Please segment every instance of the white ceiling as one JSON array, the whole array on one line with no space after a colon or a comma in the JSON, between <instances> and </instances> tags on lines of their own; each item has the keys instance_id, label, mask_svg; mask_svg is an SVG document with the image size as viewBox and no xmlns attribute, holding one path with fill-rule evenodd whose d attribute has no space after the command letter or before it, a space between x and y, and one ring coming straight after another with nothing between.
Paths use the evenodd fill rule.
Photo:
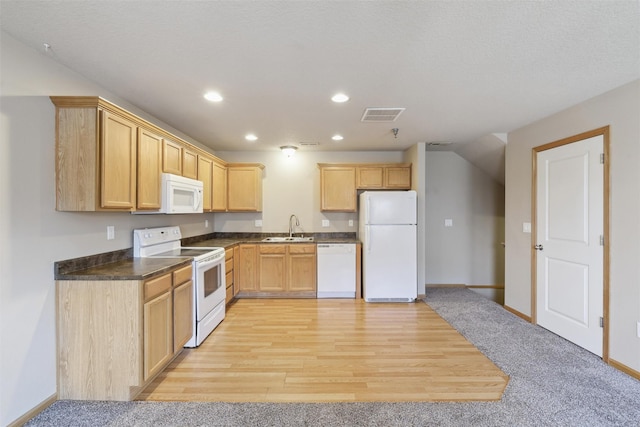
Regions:
<instances>
[{"instance_id":1,"label":"white ceiling","mask_svg":"<svg viewBox=\"0 0 640 427\"><path fill-rule=\"evenodd\" d=\"M317 142L321 145L303 150L399 150L419 142L450 141L453 147L510 131L640 77L640 3L636 1L366 1L227 1L0 1L1 29L215 150L273 150L282 145ZM395 123L360 123L366 107L406 107ZM214 105L201 96L208 90L218 90L226 99ZM345 104L333 104L329 98L337 91L344 91L352 98ZM252 144L243 139L249 131L260 137ZM337 132L346 138L337 144L330 139ZM45 53L43 43L51 45L51 51ZM396 139L391 129L399 128Z\"/></svg>"}]
</instances>

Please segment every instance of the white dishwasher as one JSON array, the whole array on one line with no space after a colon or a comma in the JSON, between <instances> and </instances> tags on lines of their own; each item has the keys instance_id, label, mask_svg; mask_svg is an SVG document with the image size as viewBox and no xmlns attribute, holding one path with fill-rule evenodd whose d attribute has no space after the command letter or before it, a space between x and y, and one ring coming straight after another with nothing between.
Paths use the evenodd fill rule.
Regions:
<instances>
[{"instance_id":1,"label":"white dishwasher","mask_svg":"<svg viewBox=\"0 0 640 427\"><path fill-rule=\"evenodd\" d=\"M356 290L356 244L346 244L338 243L334 244L324 243L319 243L317 246L317 298L355 298Z\"/></svg>"}]
</instances>

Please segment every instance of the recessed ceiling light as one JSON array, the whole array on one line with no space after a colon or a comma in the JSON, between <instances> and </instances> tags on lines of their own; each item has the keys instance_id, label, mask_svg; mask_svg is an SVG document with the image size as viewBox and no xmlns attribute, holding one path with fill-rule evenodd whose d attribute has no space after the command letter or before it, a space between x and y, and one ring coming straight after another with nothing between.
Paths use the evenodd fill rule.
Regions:
<instances>
[{"instance_id":1,"label":"recessed ceiling light","mask_svg":"<svg viewBox=\"0 0 640 427\"><path fill-rule=\"evenodd\" d=\"M223 100L223 98L218 92L214 92L213 91L205 93L204 98L212 102L219 102Z\"/></svg>"},{"instance_id":2,"label":"recessed ceiling light","mask_svg":"<svg viewBox=\"0 0 640 427\"><path fill-rule=\"evenodd\" d=\"M245 139L249 141L255 141L259 138L254 134L250 134L252 133L245 135Z\"/></svg>"},{"instance_id":3,"label":"recessed ceiling light","mask_svg":"<svg viewBox=\"0 0 640 427\"><path fill-rule=\"evenodd\" d=\"M337 134L333 136L332 135L332 140L336 141L340 141L344 139L345 138L341 135Z\"/></svg>"},{"instance_id":4,"label":"recessed ceiling light","mask_svg":"<svg viewBox=\"0 0 640 427\"><path fill-rule=\"evenodd\" d=\"M350 99L346 94L342 93L337 93L330 99L334 102L339 103L343 103L349 100Z\"/></svg>"}]
</instances>

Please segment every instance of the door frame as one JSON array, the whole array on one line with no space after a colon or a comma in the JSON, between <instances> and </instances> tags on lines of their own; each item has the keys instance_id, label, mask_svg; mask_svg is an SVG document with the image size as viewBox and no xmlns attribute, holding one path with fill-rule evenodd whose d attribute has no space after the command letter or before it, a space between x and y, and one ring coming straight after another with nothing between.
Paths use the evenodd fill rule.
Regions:
<instances>
[{"instance_id":1,"label":"door frame","mask_svg":"<svg viewBox=\"0 0 640 427\"><path fill-rule=\"evenodd\" d=\"M610 127L606 126L532 148L532 171L531 216L532 220L531 239L531 323L537 324L537 252L534 248L537 232L537 153L597 136L603 136L603 151L604 155L603 174L603 232L604 236L603 257L603 317L604 321L603 332L603 345L602 358L607 364L609 360L609 323L610 245L610 224L609 220L610 208L610 157L609 153L610 143Z\"/></svg>"}]
</instances>

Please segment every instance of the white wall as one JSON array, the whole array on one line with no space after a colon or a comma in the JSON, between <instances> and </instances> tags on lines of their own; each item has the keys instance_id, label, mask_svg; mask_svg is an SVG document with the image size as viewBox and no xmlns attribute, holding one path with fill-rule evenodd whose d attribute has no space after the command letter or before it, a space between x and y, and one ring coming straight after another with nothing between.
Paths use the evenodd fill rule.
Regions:
<instances>
[{"instance_id":1,"label":"white wall","mask_svg":"<svg viewBox=\"0 0 640 427\"><path fill-rule=\"evenodd\" d=\"M635 370L640 372L640 339L636 333L636 322L640 321L640 106L640 79L630 83L510 133L506 150L506 270L505 304L526 315L531 315L531 234L522 233L522 222L531 222L531 200L532 148L547 143L609 125L611 146L610 161L611 170L610 185L610 357L615 360Z\"/></svg>"},{"instance_id":2,"label":"white wall","mask_svg":"<svg viewBox=\"0 0 640 427\"><path fill-rule=\"evenodd\" d=\"M220 151L215 154L228 162L259 162L265 165L263 176L263 213L216 213L215 230L227 232L271 232L286 233L288 229L288 222L290 215L294 214L299 218L302 230L306 232L358 232L358 213L320 212L320 175L317 163L402 162L403 153L399 151L391 152L314 152L301 149L292 157L287 159L280 151L258 152L226 152ZM326 219L330 221L330 227L323 228L321 222ZM255 227L255 219L262 219L262 227ZM353 220L353 227L348 226L349 219Z\"/></svg>"},{"instance_id":3,"label":"white wall","mask_svg":"<svg viewBox=\"0 0 640 427\"><path fill-rule=\"evenodd\" d=\"M412 164L412 189L416 191L417 195L417 216L418 220L417 229L417 256L419 261L417 264L417 292L419 296L425 294L426 276L426 271L425 262L421 261L426 259L426 241L427 241L426 228L426 143L422 142L416 144L404 152L404 162Z\"/></svg>"},{"instance_id":4,"label":"white wall","mask_svg":"<svg viewBox=\"0 0 640 427\"><path fill-rule=\"evenodd\" d=\"M501 244L504 240L504 187L484 172L454 152L436 151L426 151L426 280L428 284L502 285L504 281L504 250ZM445 219L452 219L453 227L444 227Z\"/></svg>"},{"instance_id":5,"label":"white wall","mask_svg":"<svg viewBox=\"0 0 640 427\"><path fill-rule=\"evenodd\" d=\"M56 393L55 293L52 265L56 261L132 247L132 229L150 226L180 225L185 237L213 231L213 214L181 216L137 216L126 213L75 213L55 211L54 171L55 111L48 95L100 95L146 118L150 117L86 79L2 33L0 48L0 267L0 425L7 425ZM106 241L106 225L115 225L116 240ZM204 219L210 219L209 230L204 227ZM165 128L171 129L157 120L149 120Z\"/></svg>"}]
</instances>

